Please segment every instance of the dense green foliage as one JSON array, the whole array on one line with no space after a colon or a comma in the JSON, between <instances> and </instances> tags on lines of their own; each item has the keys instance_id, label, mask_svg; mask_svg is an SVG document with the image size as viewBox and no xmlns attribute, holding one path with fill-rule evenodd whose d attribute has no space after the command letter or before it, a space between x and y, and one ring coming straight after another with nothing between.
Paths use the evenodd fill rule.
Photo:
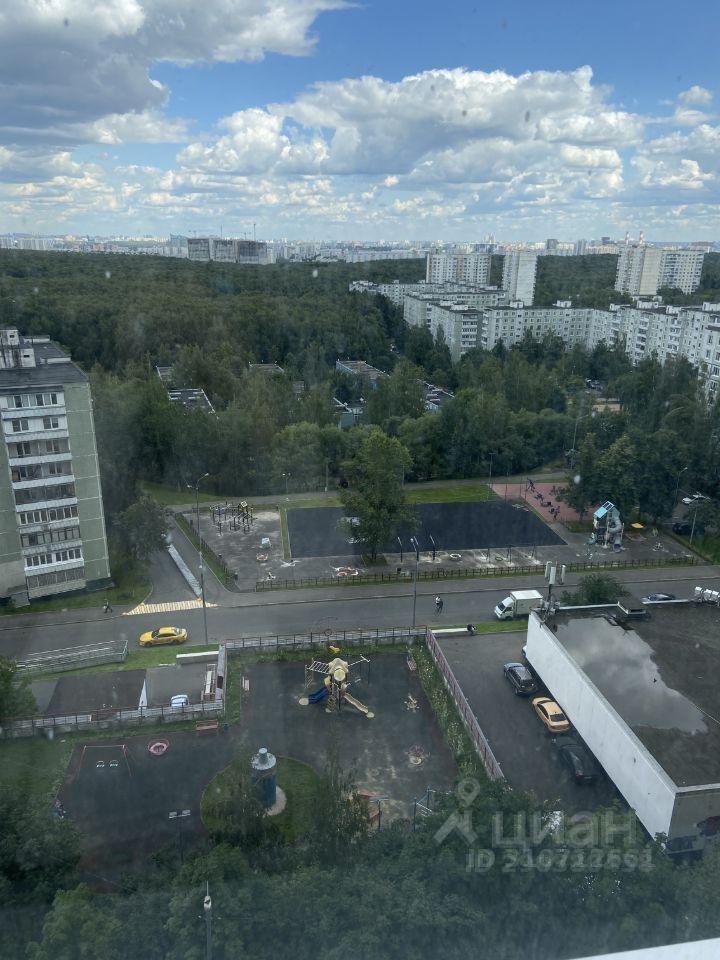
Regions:
<instances>
[{"instance_id":1,"label":"dense green foliage","mask_svg":"<svg viewBox=\"0 0 720 960\"><path fill-rule=\"evenodd\" d=\"M30 690L28 677L18 676L16 662L0 655L0 720L6 720L14 717L30 715L36 708L35 700Z\"/></svg>"},{"instance_id":2,"label":"dense green foliage","mask_svg":"<svg viewBox=\"0 0 720 960\"><path fill-rule=\"evenodd\" d=\"M540 306L548 306L553 304L559 299L572 301L573 305L580 307L595 307L605 309L612 303L632 302L630 298L618 293L614 288L616 277L618 256L613 254L569 256L539 256L538 260L534 304Z\"/></svg>"}]
</instances>

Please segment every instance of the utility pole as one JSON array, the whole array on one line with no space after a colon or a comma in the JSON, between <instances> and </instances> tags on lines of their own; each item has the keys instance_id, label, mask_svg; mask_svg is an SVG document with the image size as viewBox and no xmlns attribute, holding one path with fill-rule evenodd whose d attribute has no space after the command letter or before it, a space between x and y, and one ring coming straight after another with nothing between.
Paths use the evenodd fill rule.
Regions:
<instances>
[{"instance_id":1,"label":"utility pole","mask_svg":"<svg viewBox=\"0 0 720 960\"><path fill-rule=\"evenodd\" d=\"M212 960L212 901L209 892L209 880L206 883L206 894L203 905L204 917L206 925L206 960Z\"/></svg>"},{"instance_id":2,"label":"utility pole","mask_svg":"<svg viewBox=\"0 0 720 960\"><path fill-rule=\"evenodd\" d=\"M198 479L194 485L196 496L196 519L198 543L199 566L203 616L205 644L207 647L208 639L206 604L204 580L204 562L202 548L202 540L200 524L199 497L199 486L202 480L208 477L210 473L205 473Z\"/></svg>"},{"instance_id":3,"label":"utility pole","mask_svg":"<svg viewBox=\"0 0 720 960\"><path fill-rule=\"evenodd\" d=\"M413 603L412 626L415 629L416 623L417 586L419 561L419 547L416 538L412 537L410 541L414 546L416 551L416 559L414 575L413 592Z\"/></svg>"}]
</instances>

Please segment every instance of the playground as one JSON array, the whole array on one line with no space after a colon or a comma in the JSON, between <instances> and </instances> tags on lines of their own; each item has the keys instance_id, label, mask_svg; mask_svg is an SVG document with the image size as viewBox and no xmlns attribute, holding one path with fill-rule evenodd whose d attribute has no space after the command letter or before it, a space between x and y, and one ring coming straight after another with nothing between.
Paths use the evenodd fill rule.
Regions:
<instances>
[{"instance_id":1,"label":"playground","mask_svg":"<svg viewBox=\"0 0 720 960\"><path fill-rule=\"evenodd\" d=\"M418 523L416 531L400 530L399 540L383 545L382 552L397 554L401 544L406 552L414 551L409 539L414 536L422 552L479 549L490 547L501 548L512 546L548 546L561 545L565 542L525 505L518 505L498 500L485 502L424 503L415 506ZM293 558L359 556L363 551L361 544L350 543L352 534L337 523L345 516L342 508L288 509L287 522L290 550Z\"/></svg>"},{"instance_id":2,"label":"playground","mask_svg":"<svg viewBox=\"0 0 720 960\"><path fill-rule=\"evenodd\" d=\"M125 736L120 732L104 741L93 741L75 746L58 799L65 815L77 823L83 835L84 854L81 868L112 880L123 871L141 869L151 853L168 844L179 859L192 840L205 835L200 816L200 801L207 783L236 757L240 745L254 751L265 745L276 755L296 759L322 774L330 744L338 751L340 762L353 776L359 790L371 797L383 797L382 820L411 816L413 799L422 797L428 787L442 791L451 789L458 770L418 679L401 653L360 658L352 650L323 657L325 664L339 658L349 666L345 679L330 682L347 683L338 710L328 703L333 693L315 703L300 703L323 685L327 673L312 673L312 685L307 686L307 669L319 655L308 653L307 661L265 662L234 666L244 675L248 688L243 704L241 726L210 734L170 730L157 734Z\"/></svg>"}]
</instances>

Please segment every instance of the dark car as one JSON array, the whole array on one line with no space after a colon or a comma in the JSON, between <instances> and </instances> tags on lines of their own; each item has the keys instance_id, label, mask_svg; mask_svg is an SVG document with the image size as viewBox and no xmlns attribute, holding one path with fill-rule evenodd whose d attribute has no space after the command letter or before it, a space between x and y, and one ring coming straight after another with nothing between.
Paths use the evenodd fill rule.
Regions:
<instances>
[{"instance_id":1,"label":"dark car","mask_svg":"<svg viewBox=\"0 0 720 960\"><path fill-rule=\"evenodd\" d=\"M533 675L526 665L516 662L504 664L503 670L504 675L511 685L515 694L519 696L528 696L537 691L538 687L537 683Z\"/></svg>"},{"instance_id":2,"label":"dark car","mask_svg":"<svg viewBox=\"0 0 720 960\"><path fill-rule=\"evenodd\" d=\"M685 536L689 536L693 531L693 525L691 521L687 520L680 520L672 523L672 532L678 535ZM703 524L695 523L695 534L699 535L704 532Z\"/></svg>"},{"instance_id":3,"label":"dark car","mask_svg":"<svg viewBox=\"0 0 720 960\"><path fill-rule=\"evenodd\" d=\"M671 601L675 600L676 596L672 594L662 593L654 593L642 598L642 603L653 603Z\"/></svg>"},{"instance_id":4,"label":"dark car","mask_svg":"<svg viewBox=\"0 0 720 960\"><path fill-rule=\"evenodd\" d=\"M555 738L553 742L557 749L561 760L568 768L576 784L593 784L598 778L600 770L596 760L586 747L573 735L562 735Z\"/></svg>"}]
</instances>

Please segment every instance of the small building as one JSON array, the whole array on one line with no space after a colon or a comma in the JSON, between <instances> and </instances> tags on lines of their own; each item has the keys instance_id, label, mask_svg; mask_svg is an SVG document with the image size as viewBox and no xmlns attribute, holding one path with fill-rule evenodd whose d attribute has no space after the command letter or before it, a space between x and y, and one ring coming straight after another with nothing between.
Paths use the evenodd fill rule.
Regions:
<instances>
[{"instance_id":1,"label":"small building","mask_svg":"<svg viewBox=\"0 0 720 960\"><path fill-rule=\"evenodd\" d=\"M630 617L617 606L562 609L555 614L530 613L525 656L651 836L666 835L670 852L701 851L720 831L720 689L717 683L717 639L720 629L720 609L717 602L682 601L646 605L647 617Z\"/></svg>"},{"instance_id":2,"label":"small building","mask_svg":"<svg viewBox=\"0 0 720 960\"><path fill-rule=\"evenodd\" d=\"M251 373L256 373L270 377L280 376L284 374L284 369L276 363L249 363L248 366Z\"/></svg>"},{"instance_id":3,"label":"small building","mask_svg":"<svg viewBox=\"0 0 720 960\"><path fill-rule=\"evenodd\" d=\"M342 360L338 359L336 362L336 369L341 372L353 376L365 378L369 382L372 389L376 389L380 380L386 379L390 376L385 372L369 364L363 360Z\"/></svg>"},{"instance_id":4,"label":"small building","mask_svg":"<svg viewBox=\"0 0 720 960\"><path fill-rule=\"evenodd\" d=\"M190 410L202 409L214 414L214 409L209 399L202 388L183 388L179 389L168 390L168 397L172 403L182 405L185 409Z\"/></svg>"}]
</instances>

